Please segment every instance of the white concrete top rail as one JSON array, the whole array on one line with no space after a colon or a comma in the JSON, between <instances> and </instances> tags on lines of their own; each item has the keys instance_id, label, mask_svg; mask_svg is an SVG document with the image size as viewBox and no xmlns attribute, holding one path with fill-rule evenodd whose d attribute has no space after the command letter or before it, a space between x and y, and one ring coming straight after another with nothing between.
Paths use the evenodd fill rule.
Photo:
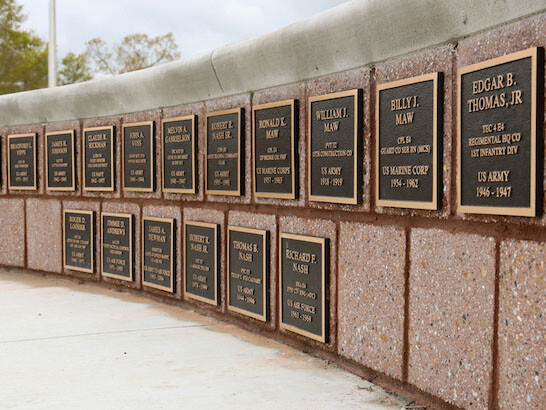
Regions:
<instances>
[{"instance_id":1,"label":"white concrete top rail","mask_svg":"<svg viewBox=\"0 0 546 410\"><path fill-rule=\"evenodd\" d=\"M229 96L296 82L371 64L447 42L546 10L544 0L359 0L346 3L266 35L219 48L207 53L148 69L79 84L0 96L0 127L109 116L165 107Z\"/></svg>"}]
</instances>

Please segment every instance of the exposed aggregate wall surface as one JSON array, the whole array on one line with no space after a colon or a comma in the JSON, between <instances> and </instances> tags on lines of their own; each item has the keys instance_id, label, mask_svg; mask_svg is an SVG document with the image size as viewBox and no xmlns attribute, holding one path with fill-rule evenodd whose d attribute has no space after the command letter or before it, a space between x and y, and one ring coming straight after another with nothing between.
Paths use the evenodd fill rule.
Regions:
<instances>
[{"instance_id":1,"label":"exposed aggregate wall surface","mask_svg":"<svg viewBox=\"0 0 546 410\"><path fill-rule=\"evenodd\" d=\"M541 408L546 401L544 364L546 303L545 204L537 217L531 218L463 214L457 211L456 190L456 73L462 66L534 46L546 47L546 13L541 13L464 38L455 40L373 65L373 57L350 69L286 85L278 85L254 92L235 80L230 91L241 90L237 97L210 92L211 97L187 104L151 107L127 115L123 106L114 106L106 117L95 117L94 112L64 121L3 127L1 132L0 265L97 281L219 317L330 359L355 372L388 387L408 394L433 408ZM428 211L380 207L375 204L375 103L375 88L378 84L437 71L444 72L443 125L443 189L439 211ZM352 89L363 89L363 169L361 205L354 206L309 202L307 184L307 100L310 96ZM323 344L280 328L278 298L278 235L283 232L330 238L329 284L326 289L329 306L329 338ZM254 105L294 98L299 100L299 135L297 143L299 178L297 200L255 198L252 192L251 153L251 110ZM227 310L226 235L228 225L270 230L270 252L269 319L266 324ZM244 196L230 197L204 194L204 169L205 113L235 107L245 108L245 163ZM220 224L220 301L217 308L188 298L183 292L183 221L210 222ZM196 195L161 193L160 119L189 114L198 114L198 174ZM143 215L176 219L176 286L173 295L141 285L142 244L140 238L140 223ZM121 124L147 120L155 120L155 192L148 193L125 192L121 187ZM135 282L120 281L100 276L100 211L129 213L135 216ZM116 126L115 192L97 193L82 190L80 142L83 128L101 125ZM95 275L62 269L62 209L95 210ZM76 131L76 191L64 193L45 191L44 149L45 133L65 129ZM7 190L6 135L36 131L38 140L38 191ZM28 103L27 95L7 97L24 105ZM115 100L115 94L103 93L102 98ZM546 185L543 167L537 173ZM226 56L218 55L216 62L221 65ZM212 75L203 82L217 83Z\"/></svg>"}]
</instances>

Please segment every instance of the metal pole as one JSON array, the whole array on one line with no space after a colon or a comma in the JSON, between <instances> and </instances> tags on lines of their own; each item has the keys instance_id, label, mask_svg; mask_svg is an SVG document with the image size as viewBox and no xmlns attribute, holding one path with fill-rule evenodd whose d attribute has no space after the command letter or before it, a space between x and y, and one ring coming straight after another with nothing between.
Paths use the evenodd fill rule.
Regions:
<instances>
[{"instance_id":1,"label":"metal pole","mask_svg":"<svg viewBox=\"0 0 546 410\"><path fill-rule=\"evenodd\" d=\"M48 54L48 87L56 87L56 11L55 0L49 0L49 31Z\"/></svg>"}]
</instances>

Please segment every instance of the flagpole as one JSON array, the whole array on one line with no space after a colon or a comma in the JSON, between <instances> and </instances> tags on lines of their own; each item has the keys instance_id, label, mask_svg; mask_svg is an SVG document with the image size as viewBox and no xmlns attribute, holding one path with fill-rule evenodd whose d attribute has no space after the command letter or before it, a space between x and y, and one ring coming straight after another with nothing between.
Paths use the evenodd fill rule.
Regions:
<instances>
[{"instance_id":1,"label":"flagpole","mask_svg":"<svg viewBox=\"0 0 546 410\"><path fill-rule=\"evenodd\" d=\"M48 54L48 87L56 87L56 11L55 0L49 0L49 31Z\"/></svg>"}]
</instances>

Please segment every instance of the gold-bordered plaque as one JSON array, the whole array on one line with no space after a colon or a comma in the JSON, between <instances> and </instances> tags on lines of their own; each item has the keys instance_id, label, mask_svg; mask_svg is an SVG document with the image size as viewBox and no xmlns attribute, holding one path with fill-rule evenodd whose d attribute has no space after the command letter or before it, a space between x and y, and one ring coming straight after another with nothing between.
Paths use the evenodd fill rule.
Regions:
<instances>
[{"instance_id":1,"label":"gold-bordered plaque","mask_svg":"<svg viewBox=\"0 0 546 410\"><path fill-rule=\"evenodd\" d=\"M63 268L88 273L94 273L94 211L63 209ZM74 233L77 231L86 232L85 237L80 234ZM70 248L74 245L77 245L76 250L71 252ZM72 245L66 244L69 237ZM70 218L67 222L67 217Z\"/></svg>"},{"instance_id":2,"label":"gold-bordered plaque","mask_svg":"<svg viewBox=\"0 0 546 410\"><path fill-rule=\"evenodd\" d=\"M228 309L261 321L266 322L268 317L268 304L269 262L269 232L265 230L247 228L229 225L228 228L227 273L228 271L227 286Z\"/></svg>"},{"instance_id":3,"label":"gold-bordered plaque","mask_svg":"<svg viewBox=\"0 0 546 410\"><path fill-rule=\"evenodd\" d=\"M75 191L75 162L76 158L75 153L75 130L66 130L64 131L49 132L45 134L45 138L46 142L45 147L46 190L53 191ZM56 171L52 168L63 168ZM66 175L69 170L70 174ZM50 182L50 176L52 179Z\"/></svg>"},{"instance_id":4,"label":"gold-bordered plaque","mask_svg":"<svg viewBox=\"0 0 546 410\"><path fill-rule=\"evenodd\" d=\"M542 195L537 195L538 189L542 189L542 178L538 178L538 168L542 172L542 152L537 152L537 137L542 138L543 115L536 110L542 106L543 81L543 48L532 48L461 68L458 73L458 138L457 143L458 157L457 188L458 212L532 217L537 215L537 202L542 201Z\"/></svg>"},{"instance_id":5,"label":"gold-bordered plaque","mask_svg":"<svg viewBox=\"0 0 546 410\"><path fill-rule=\"evenodd\" d=\"M438 72L378 85L376 92L376 173L375 181L377 206L431 210L437 210L439 205L439 167L440 157L438 135L441 135L442 123L439 100L442 84L442 74Z\"/></svg>"},{"instance_id":6,"label":"gold-bordered plaque","mask_svg":"<svg viewBox=\"0 0 546 410\"><path fill-rule=\"evenodd\" d=\"M218 224L190 221L184 221L184 271L184 294L189 298L212 305L217 306L219 299L219 245L220 241L219 234L220 232Z\"/></svg>"},{"instance_id":7,"label":"gold-bordered plaque","mask_svg":"<svg viewBox=\"0 0 546 410\"><path fill-rule=\"evenodd\" d=\"M195 194L197 191L196 187L197 141L198 137L197 132L197 115L188 115L185 116L163 119L161 123L161 133L162 131L161 143L162 192L172 193ZM184 152L178 153L171 152L168 156L165 151L166 147L171 145L176 148L171 149ZM166 130L171 124L174 131L168 136ZM190 146L191 158L187 158L188 145ZM191 182L188 183L188 174L190 174ZM176 158L169 159L170 155ZM169 137L171 141L165 141ZM176 162L182 162L182 164L176 164ZM184 172L179 176L178 174Z\"/></svg>"},{"instance_id":8,"label":"gold-bordered plaque","mask_svg":"<svg viewBox=\"0 0 546 410\"><path fill-rule=\"evenodd\" d=\"M297 176L295 136L298 129L298 118L295 111L296 99L282 101L254 106L252 110L252 152L253 192L256 197L290 199L296 199L296 180Z\"/></svg>"},{"instance_id":9,"label":"gold-bordered plaque","mask_svg":"<svg viewBox=\"0 0 546 410\"><path fill-rule=\"evenodd\" d=\"M141 192L153 192L155 184L154 137L154 121L146 121L142 122L122 124L122 187L124 191ZM128 138L126 140L126 130L133 129ZM144 155L145 164L140 166L142 160L141 155Z\"/></svg>"},{"instance_id":10,"label":"gold-bordered plaque","mask_svg":"<svg viewBox=\"0 0 546 410\"><path fill-rule=\"evenodd\" d=\"M279 233L279 291L280 327L323 343L327 343L328 333L328 310L326 292L329 267L329 238L323 238L285 233Z\"/></svg>"},{"instance_id":11,"label":"gold-bordered plaque","mask_svg":"<svg viewBox=\"0 0 546 410\"><path fill-rule=\"evenodd\" d=\"M362 157L361 128L362 118L361 101L362 92L360 88L347 91L339 92L309 98L308 112L307 161L308 176L307 181L309 199L312 201L356 205L360 202L362 187Z\"/></svg>"},{"instance_id":12,"label":"gold-bordered plaque","mask_svg":"<svg viewBox=\"0 0 546 410\"><path fill-rule=\"evenodd\" d=\"M101 270L102 276L125 281L134 282L134 277L133 263L134 257L134 243L133 230L134 216L131 214L101 212ZM112 253L116 257L110 257ZM105 227L105 222L109 225Z\"/></svg>"},{"instance_id":13,"label":"gold-bordered plaque","mask_svg":"<svg viewBox=\"0 0 546 410\"><path fill-rule=\"evenodd\" d=\"M36 159L37 161L36 133L30 133L26 134L20 134L8 135L7 140L8 179L8 190L37 190L37 168ZM16 171L18 167L27 169L27 171ZM17 159L15 165L12 163ZM15 157L25 157L18 159Z\"/></svg>"},{"instance_id":14,"label":"gold-bordered plaque","mask_svg":"<svg viewBox=\"0 0 546 410\"><path fill-rule=\"evenodd\" d=\"M244 112L243 108L236 108L206 114L205 163L205 194L210 195L241 196L242 192L243 170L242 164L244 155L242 140L242 136L244 116ZM233 139L232 131L236 130L236 141L228 144L225 142ZM219 121L213 121L219 117L224 117ZM209 130L209 126L215 128ZM220 188L227 186L227 189ZM217 127L213 124L219 124ZM236 120L237 124L233 124ZM210 179L209 172L211 173Z\"/></svg>"},{"instance_id":15,"label":"gold-bordered plaque","mask_svg":"<svg viewBox=\"0 0 546 410\"><path fill-rule=\"evenodd\" d=\"M174 267L175 253L175 220L171 218L164 218L145 216L142 217L141 236L141 245L143 250L141 256L142 284L145 286L173 293L175 292L175 271ZM150 236L146 232L147 223L155 223L155 227L150 230ZM148 250L148 246L149 241L153 241L153 250ZM160 284L165 281L167 274L164 272L168 272L168 285ZM169 256L166 264L164 254L167 252ZM149 258L154 260L148 262ZM162 253L157 253L159 249Z\"/></svg>"},{"instance_id":16,"label":"gold-bordered plaque","mask_svg":"<svg viewBox=\"0 0 546 410\"><path fill-rule=\"evenodd\" d=\"M96 127L83 128L82 137L82 186L84 191L109 192L113 192L115 184L115 166L115 130L114 126L100 126ZM93 143L93 147L87 146ZM98 171L99 167L102 170Z\"/></svg>"}]
</instances>

